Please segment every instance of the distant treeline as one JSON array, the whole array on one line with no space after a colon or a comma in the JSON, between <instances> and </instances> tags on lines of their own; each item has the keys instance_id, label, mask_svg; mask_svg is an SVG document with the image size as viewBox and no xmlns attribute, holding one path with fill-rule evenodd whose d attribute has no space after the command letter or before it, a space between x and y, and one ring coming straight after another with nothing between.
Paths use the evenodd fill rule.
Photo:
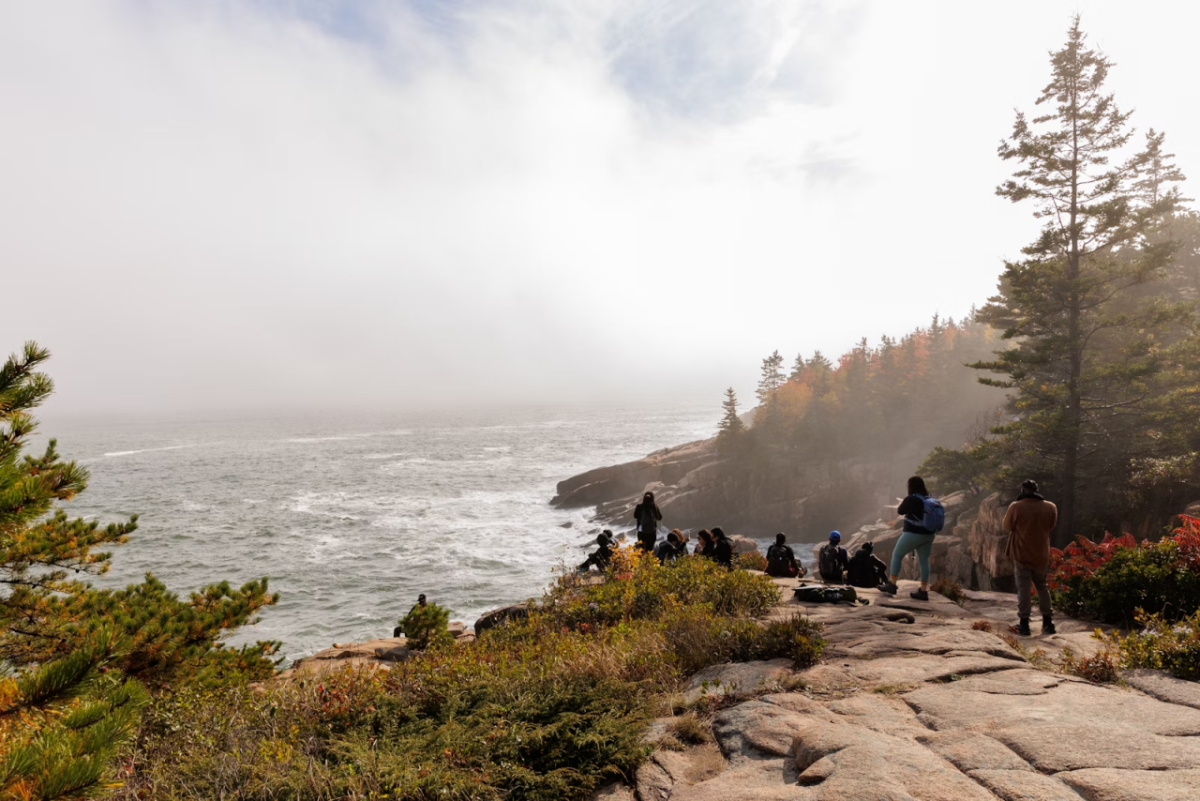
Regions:
<instances>
[{"instance_id":1,"label":"distant treeline","mask_svg":"<svg viewBox=\"0 0 1200 801\"><path fill-rule=\"evenodd\" d=\"M896 339L884 336L877 347L870 347L865 338L834 363L818 351L808 360L799 355L786 373L783 358L777 351L762 361L753 426L745 430L737 416L736 397L728 390L718 442L723 451L738 458L786 462L793 460L836 462L862 457L885 460L924 453L936 445L958 445L970 438L971 431L986 431L1004 398L1004 393L978 383L966 364L990 357L1001 341L997 333L971 315L959 322L934 317L930 325Z\"/></svg>"}]
</instances>

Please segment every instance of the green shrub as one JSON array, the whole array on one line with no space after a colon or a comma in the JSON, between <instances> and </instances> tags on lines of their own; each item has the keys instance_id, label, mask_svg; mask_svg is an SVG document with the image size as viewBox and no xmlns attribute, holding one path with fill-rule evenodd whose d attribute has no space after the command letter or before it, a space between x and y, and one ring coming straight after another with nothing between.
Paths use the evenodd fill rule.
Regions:
<instances>
[{"instance_id":1,"label":"green shrub","mask_svg":"<svg viewBox=\"0 0 1200 801\"><path fill-rule=\"evenodd\" d=\"M607 780L632 776L648 752L642 739L647 721L688 675L714 663L789 656L802 667L814 663L823 646L819 626L802 617L764 623L754 620L780 600L776 589L767 577L721 569L708 560L687 558L665 568L652 559L622 550L601 584L583 583L564 575L528 617L489 631L488 637L468 646L432 647L389 669L351 668L313 680L273 684L256 693L244 685L211 691L198 688L163 699L148 717L132 762L133 774L119 796L128 800L218 798L230 801L348 799L475 799L552 801L583 798ZM678 731L686 742L702 735L694 727Z\"/></svg>"},{"instance_id":2,"label":"green shrub","mask_svg":"<svg viewBox=\"0 0 1200 801\"><path fill-rule=\"evenodd\" d=\"M739 554L735 560L735 566L741 569L765 572L767 565L767 558L760 552L756 550L751 552Z\"/></svg>"},{"instance_id":3,"label":"green shrub","mask_svg":"<svg viewBox=\"0 0 1200 801\"><path fill-rule=\"evenodd\" d=\"M1129 634L1096 635L1109 647L1119 651L1123 666L1129 668L1146 668L1167 671L1178 678L1193 681L1200 681L1200 610L1192 615L1174 623L1161 615L1138 615L1137 622L1142 628Z\"/></svg>"},{"instance_id":4,"label":"green shrub","mask_svg":"<svg viewBox=\"0 0 1200 801\"><path fill-rule=\"evenodd\" d=\"M398 625L405 635L408 646L417 649L425 649L437 644L443 644L453 639L448 630L448 626L450 611L436 604L418 604L413 607L406 616L399 621Z\"/></svg>"}]
</instances>

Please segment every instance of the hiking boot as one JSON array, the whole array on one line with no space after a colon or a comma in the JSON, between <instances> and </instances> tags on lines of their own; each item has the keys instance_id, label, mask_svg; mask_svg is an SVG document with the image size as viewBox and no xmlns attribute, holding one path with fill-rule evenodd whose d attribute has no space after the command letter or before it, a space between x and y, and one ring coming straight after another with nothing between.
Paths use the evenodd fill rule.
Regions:
<instances>
[{"instance_id":1,"label":"hiking boot","mask_svg":"<svg viewBox=\"0 0 1200 801\"><path fill-rule=\"evenodd\" d=\"M927 591L923 589L919 589L910 593L910 597L917 600L924 601L929 601L929 596Z\"/></svg>"},{"instance_id":2,"label":"hiking boot","mask_svg":"<svg viewBox=\"0 0 1200 801\"><path fill-rule=\"evenodd\" d=\"M894 596L898 593L898 587L895 583L887 582L880 585L879 584L878 591Z\"/></svg>"},{"instance_id":3,"label":"hiking boot","mask_svg":"<svg viewBox=\"0 0 1200 801\"><path fill-rule=\"evenodd\" d=\"M1031 636L1032 634L1030 627L1029 618L1021 618L1016 632L1021 636Z\"/></svg>"},{"instance_id":4,"label":"hiking boot","mask_svg":"<svg viewBox=\"0 0 1200 801\"><path fill-rule=\"evenodd\" d=\"M1052 621L1047 618L1043 618L1041 630L1043 634L1047 634L1051 635L1056 634L1056 629Z\"/></svg>"}]
</instances>

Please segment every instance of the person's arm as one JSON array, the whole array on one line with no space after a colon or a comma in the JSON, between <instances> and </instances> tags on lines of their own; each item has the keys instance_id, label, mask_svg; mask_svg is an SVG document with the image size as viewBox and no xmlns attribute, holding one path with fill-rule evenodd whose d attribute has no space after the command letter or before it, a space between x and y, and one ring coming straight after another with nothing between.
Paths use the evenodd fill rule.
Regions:
<instances>
[{"instance_id":1,"label":"person's arm","mask_svg":"<svg viewBox=\"0 0 1200 801\"><path fill-rule=\"evenodd\" d=\"M1051 508L1053 511L1053 519L1050 528L1052 531L1057 524L1058 517L1057 507L1052 503L1050 503Z\"/></svg>"},{"instance_id":2,"label":"person's arm","mask_svg":"<svg viewBox=\"0 0 1200 801\"><path fill-rule=\"evenodd\" d=\"M640 519L640 513L642 509L642 504L637 504L634 509L633 516L634 520L640 522L639 517Z\"/></svg>"},{"instance_id":3,"label":"person's arm","mask_svg":"<svg viewBox=\"0 0 1200 801\"><path fill-rule=\"evenodd\" d=\"M897 509L897 515L905 517L912 515L922 516L924 512L924 505L917 496L909 495L900 504Z\"/></svg>"},{"instance_id":4,"label":"person's arm","mask_svg":"<svg viewBox=\"0 0 1200 801\"><path fill-rule=\"evenodd\" d=\"M661 512L657 506L657 504L655 504L653 509L655 518L656 520L660 521L662 520L662 516Z\"/></svg>"},{"instance_id":5,"label":"person's arm","mask_svg":"<svg viewBox=\"0 0 1200 801\"><path fill-rule=\"evenodd\" d=\"M1016 517L1015 509L1017 504L1014 502L1007 508L1005 516L1002 523L1002 529L1007 532L1014 532Z\"/></svg>"},{"instance_id":6,"label":"person's arm","mask_svg":"<svg viewBox=\"0 0 1200 801\"><path fill-rule=\"evenodd\" d=\"M843 569L848 569L849 564L849 560L848 551L844 548L839 548L839 561Z\"/></svg>"}]
</instances>

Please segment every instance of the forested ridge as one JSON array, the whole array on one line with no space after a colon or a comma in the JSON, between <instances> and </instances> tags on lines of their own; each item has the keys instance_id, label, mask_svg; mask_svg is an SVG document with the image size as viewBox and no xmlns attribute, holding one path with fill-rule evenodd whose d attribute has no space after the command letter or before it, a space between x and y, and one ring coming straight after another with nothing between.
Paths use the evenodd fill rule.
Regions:
<instances>
[{"instance_id":1,"label":"forested ridge","mask_svg":"<svg viewBox=\"0 0 1200 801\"><path fill-rule=\"evenodd\" d=\"M1000 145L998 156L1017 165L1011 178L996 189L998 196L1031 206L1038 236L1001 273L997 293L960 323L935 319L929 327L872 348L863 340L834 364L818 353L808 360L798 357L788 373L778 351L763 361L754 426L747 430L735 420L736 397L728 390L719 439L724 452L746 467L856 458L890 459L914 442L934 450L925 458L910 458L910 468L930 476L937 492L1011 490L1024 479L1037 479L1063 512L1056 537L1061 546L1078 534L1096 538L1133 520L1161 520L1160 530L1185 503L1200 498L1200 332L1195 311L1200 294L1200 217L1179 188L1185 177L1165 148L1165 134L1152 128L1140 135L1105 85L1111 63L1088 44L1076 18L1063 49L1051 55L1051 80L1036 101L1043 113L1030 117L1018 112L1011 135Z\"/></svg>"}]
</instances>

